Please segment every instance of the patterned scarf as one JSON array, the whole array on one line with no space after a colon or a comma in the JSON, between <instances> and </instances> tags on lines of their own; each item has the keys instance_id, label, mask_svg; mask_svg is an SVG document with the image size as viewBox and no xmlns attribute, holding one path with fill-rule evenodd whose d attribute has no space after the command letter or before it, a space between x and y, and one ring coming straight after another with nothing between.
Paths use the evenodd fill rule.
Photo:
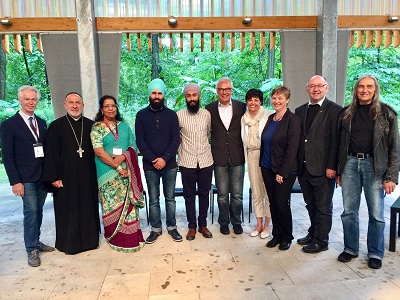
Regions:
<instances>
[{"instance_id":1,"label":"patterned scarf","mask_svg":"<svg viewBox=\"0 0 400 300\"><path fill-rule=\"evenodd\" d=\"M259 129L259 123L263 116L264 112L264 108L261 106L258 111L256 115L257 116L251 117L249 110L248 112L248 109L244 115L244 119L245 123L248 127L248 138L247 149L249 150L253 150L260 149L261 145L261 140L258 133Z\"/></svg>"},{"instance_id":2,"label":"patterned scarf","mask_svg":"<svg viewBox=\"0 0 400 300\"><path fill-rule=\"evenodd\" d=\"M140 169L138 163L137 156L135 150L131 147L129 147L127 151L122 155L124 155L126 159L126 163L129 170L131 184L131 188L133 192L134 199L138 202L141 198L141 196L143 191L143 187L141 179Z\"/></svg>"}]
</instances>

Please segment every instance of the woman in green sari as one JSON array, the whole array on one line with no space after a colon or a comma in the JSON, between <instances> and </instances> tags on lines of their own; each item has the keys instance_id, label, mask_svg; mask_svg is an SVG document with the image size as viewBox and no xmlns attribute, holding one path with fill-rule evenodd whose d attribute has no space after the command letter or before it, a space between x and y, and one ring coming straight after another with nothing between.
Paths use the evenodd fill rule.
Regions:
<instances>
[{"instance_id":1,"label":"woman in green sari","mask_svg":"<svg viewBox=\"0 0 400 300\"><path fill-rule=\"evenodd\" d=\"M92 128L91 135L92 144L96 155L95 159L99 189L99 193L102 205L102 213L104 228L104 235L110 247L117 251L124 252L135 252L140 250L144 245L144 241L140 227L139 216L139 208L144 207L143 190L136 152L133 147L135 146L134 136L128 124L123 121L118 110L117 101L114 97L106 95L99 100L99 111L95 118L95 123Z\"/></svg>"}]
</instances>

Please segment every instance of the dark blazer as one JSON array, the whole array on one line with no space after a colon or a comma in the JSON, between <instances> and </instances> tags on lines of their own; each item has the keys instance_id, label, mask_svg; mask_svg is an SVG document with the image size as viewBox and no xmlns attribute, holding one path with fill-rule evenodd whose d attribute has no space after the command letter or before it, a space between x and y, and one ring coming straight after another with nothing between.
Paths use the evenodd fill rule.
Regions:
<instances>
[{"instance_id":1,"label":"dark blazer","mask_svg":"<svg viewBox=\"0 0 400 300\"><path fill-rule=\"evenodd\" d=\"M211 114L211 148L215 166L226 166L229 158L234 166L243 165L245 162L243 145L241 137L241 118L246 111L246 107L245 103L235 100L231 100L233 112L231 122L228 130L227 131L219 115L218 106L218 100L207 105L206 108Z\"/></svg>"},{"instance_id":2,"label":"dark blazer","mask_svg":"<svg viewBox=\"0 0 400 300\"><path fill-rule=\"evenodd\" d=\"M297 171L297 153L301 131L299 118L288 109L287 110L276 129L272 138L271 145L271 155L272 171L275 173L280 175L285 178L288 178L289 174ZM270 115L266 124L263 130L262 136L274 119L275 113ZM264 151L264 144L262 141L261 146L261 153L260 162Z\"/></svg>"},{"instance_id":3,"label":"dark blazer","mask_svg":"<svg viewBox=\"0 0 400 300\"><path fill-rule=\"evenodd\" d=\"M44 158L35 158L33 144L36 144L36 140L34 136L19 113L17 112L14 116L4 121L1 125L2 156L4 165L11 185L19 183L27 183L36 182L40 180ZM39 132L39 141L37 142L44 144L47 128L46 122L35 115L38 124Z\"/></svg>"},{"instance_id":4,"label":"dark blazer","mask_svg":"<svg viewBox=\"0 0 400 300\"><path fill-rule=\"evenodd\" d=\"M301 175L303 170L303 162L305 159L308 172L314 176L325 176L327 168L336 170L337 166L337 161L338 139L337 128L338 116L342 108L342 107L326 98L314 119L307 134L305 134L305 128L308 109L308 103L302 105L295 110L295 114L299 116L301 123L302 133L299 146L298 158L299 166L299 175Z\"/></svg>"}]
</instances>

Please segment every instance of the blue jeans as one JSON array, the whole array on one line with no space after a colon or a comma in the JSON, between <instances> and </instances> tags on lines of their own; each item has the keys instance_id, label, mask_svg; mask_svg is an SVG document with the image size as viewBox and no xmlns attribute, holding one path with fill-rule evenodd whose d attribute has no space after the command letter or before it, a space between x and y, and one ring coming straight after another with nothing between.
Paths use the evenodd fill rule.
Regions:
<instances>
[{"instance_id":1,"label":"blue jeans","mask_svg":"<svg viewBox=\"0 0 400 300\"><path fill-rule=\"evenodd\" d=\"M368 254L368 258L373 258L382 259L384 254L384 230L385 226L384 211L384 194L382 184L382 178L375 176L372 158L361 160L352 156L348 156L344 170L341 176L343 203L344 210L341 216L344 233L344 251L353 255L358 255L359 251L359 211L362 188L364 189L364 193L368 209L369 216L367 240Z\"/></svg>"},{"instance_id":2,"label":"blue jeans","mask_svg":"<svg viewBox=\"0 0 400 300\"><path fill-rule=\"evenodd\" d=\"M188 223L188 228L192 229L196 229L198 224L199 227L207 227L207 214L209 206L209 194L211 186L212 179L213 165L203 168L187 168L180 166L181 176L182 174L183 195L185 199L186 214ZM198 212L198 217L196 222L196 191L197 189L199 207Z\"/></svg>"},{"instance_id":3,"label":"blue jeans","mask_svg":"<svg viewBox=\"0 0 400 300\"><path fill-rule=\"evenodd\" d=\"M39 182L35 183L24 183L23 186L24 186L23 207L24 221L23 219L24 229L24 240L26 251L29 252L38 249L38 245L40 236L40 228L42 223L43 215L43 207L48 193L44 190L44 186Z\"/></svg>"},{"instance_id":4,"label":"blue jeans","mask_svg":"<svg viewBox=\"0 0 400 300\"><path fill-rule=\"evenodd\" d=\"M221 225L228 225L230 222L233 225L241 224L241 213L243 205L243 192L244 170L244 165L235 166L229 165L222 167L216 165L214 169L215 173L215 178L217 189L219 213L218 222Z\"/></svg>"},{"instance_id":5,"label":"blue jeans","mask_svg":"<svg viewBox=\"0 0 400 300\"><path fill-rule=\"evenodd\" d=\"M164 197L165 197L166 218L166 222L167 230L171 230L176 229L176 220L175 216L176 210L176 204L175 197L174 193L177 173L177 168L167 170L145 171L145 176L149 194L149 220L152 227L152 231L158 232L162 232L161 212L160 205L160 177L162 180Z\"/></svg>"}]
</instances>

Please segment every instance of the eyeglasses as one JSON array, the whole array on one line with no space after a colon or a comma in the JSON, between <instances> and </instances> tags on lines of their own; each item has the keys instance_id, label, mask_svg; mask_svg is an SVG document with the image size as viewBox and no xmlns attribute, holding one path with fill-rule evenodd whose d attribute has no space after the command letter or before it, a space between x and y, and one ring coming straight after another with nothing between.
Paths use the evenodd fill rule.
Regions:
<instances>
[{"instance_id":1,"label":"eyeglasses","mask_svg":"<svg viewBox=\"0 0 400 300\"><path fill-rule=\"evenodd\" d=\"M118 106L114 105L107 105L103 106L103 109L114 109Z\"/></svg>"},{"instance_id":2,"label":"eyeglasses","mask_svg":"<svg viewBox=\"0 0 400 300\"><path fill-rule=\"evenodd\" d=\"M327 85L328 84L318 84L316 85L312 84L307 86L309 89L313 89L316 88L321 89Z\"/></svg>"},{"instance_id":3,"label":"eyeglasses","mask_svg":"<svg viewBox=\"0 0 400 300\"><path fill-rule=\"evenodd\" d=\"M232 92L232 88L217 88L217 91L220 92L228 92L228 93Z\"/></svg>"}]
</instances>

